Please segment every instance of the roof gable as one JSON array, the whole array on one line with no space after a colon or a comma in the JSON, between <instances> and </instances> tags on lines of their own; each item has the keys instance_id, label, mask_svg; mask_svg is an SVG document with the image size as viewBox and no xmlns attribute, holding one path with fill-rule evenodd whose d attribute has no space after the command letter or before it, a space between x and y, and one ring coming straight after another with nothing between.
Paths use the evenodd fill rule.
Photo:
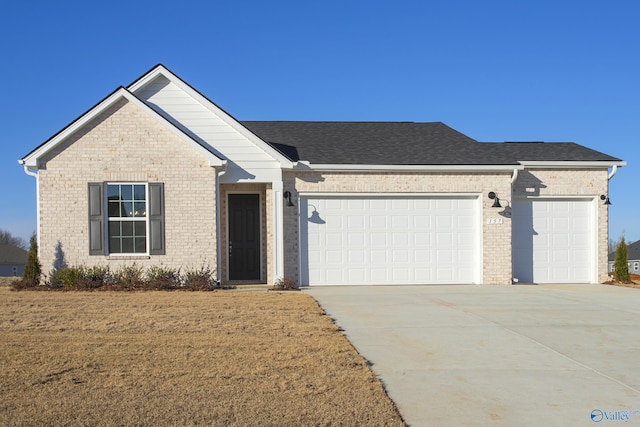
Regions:
<instances>
[{"instance_id":1,"label":"roof gable","mask_svg":"<svg viewBox=\"0 0 640 427\"><path fill-rule=\"evenodd\" d=\"M203 155L208 159L210 166L221 166L224 161L197 141L172 124L140 100L124 87L120 87L55 135L33 150L21 159L19 163L30 168L37 168L39 159L80 130L93 119L123 98L132 103L142 110L197 151Z\"/></svg>"},{"instance_id":2,"label":"roof gable","mask_svg":"<svg viewBox=\"0 0 640 427\"><path fill-rule=\"evenodd\" d=\"M228 113L180 78L165 67L159 64L129 86L128 89L133 93L142 95L149 86L161 79L165 79L170 83L197 102L197 104L207 110L217 119L221 121L254 145L282 167L291 168L293 165L290 159L259 137ZM170 120L175 120L174 115L163 111L160 105L158 111ZM184 127L190 127L185 122ZM152 103L148 103L153 107ZM176 119L176 123L180 122Z\"/></svg>"}]
</instances>

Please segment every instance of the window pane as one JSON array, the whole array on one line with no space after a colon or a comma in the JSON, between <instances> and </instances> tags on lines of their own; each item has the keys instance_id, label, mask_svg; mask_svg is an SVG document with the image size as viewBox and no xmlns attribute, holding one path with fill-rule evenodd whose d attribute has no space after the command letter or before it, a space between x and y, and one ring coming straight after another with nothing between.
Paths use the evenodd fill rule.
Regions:
<instances>
[{"instance_id":1,"label":"window pane","mask_svg":"<svg viewBox=\"0 0 640 427\"><path fill-rule=\"evenodd\" d=\"M132 190L133 186L131 185L121 185L121 195L123 200L132 200L132 196L133 196Z\"/></svg>"},{"instance_id":2,"label":"window pane","mask_svg":"<svg viewBox=\"0 0 640 427\"><path fill-rule=\"evenodd\" d=\"M135 185L134 188L134 200L138 201L142 201L146 200L145 191L145 186L143 185Z\"/></svg>"},{"instance_id":3,"label":"window pane","mask_svg":"<svg viewBox=\"0 0 640 427\"><path fill-rule=\"evenodd\" d=\"M146 204L143 202L137 202L135 203L134 204L134 209L133 216L138 217L142 217L146 216Z\"/></svg>"},{"instance_id":4,"label":"window pane","mask_svg":"<svg viewBox=\"0 0 640 427\"><path fill-rule=\"evenodd\" d=\"M136 221L134 223L135 247L135 253L146 253L146 221Z\"/></svg>"},{"instance_id":5,"label":"window pane","mask_svg":"<svg viewBox=\"0 0 640 427\"><path fill-rule=\"evenodd\" d=\"M132 237L124 237L121 239L122 243L122 253L134 253L134 243L133 245L134 238Z\"/></svg>"},{"instance_id":6,"label":"window pane","mask_svg":"<svg viewBox=\"0 0 640 427\"><path fill-rule=\"evenodd\" d=\"M135 224L135 236L141 237L145 237L146 235L146 221L136 221L132 223Z\"/></svg>"},{"instance_id":7,"label":"window pane","mask_svg":"<svg viewBox=\"0 0 640 427\"><path fill-rule=\"evenodd\" d=\"M121 202L120 202L116 200L115 201L109 200L108 207L108 216L111 217L118 217L122 216L121 211Z\"/></svg>"},{"instance_id":8,"label":"window pane","mask_svg":"<svg viewBox=\"0 0 640 427\"><path fill-rule=\"evenodd\" d=\"M147 239L139 237L135 238L135 253L146 253L146 240Z\"/></svg>"},{"instance_id":9,"label":"window pane","mask_svg":"<svg viewBox=\"0 0 640 427\"><path fill-rule=\"evenodd\" d=\"M122 253L121 243L120 238L121 234L120 231L120 227L121 223L117 221L109 222L108 228L109 242L109 249L110 253Z\"/></svg>"},{"instance_id":10,"label":"window pane","mask_svg":"<svg viewBox=\"0 0 640 427\"><path fill-rule=\"evenodd\" d=\"M133 203L131 202L125 202L124 205L124 209L125 211L123 216L130 217L134 216L133 215Z\"/></svg>"},{"instance_id":11,"label":"window pane","mask_svg":"<svg viewBox=\"0 0 640 427\"><path fill-rule=\"evenodd\" d=\"M121 227L122 233L121 231L121 236L126 237L132 237L133 235L134 223L129 221L124 221L121 223Z\"/></svg>"},{"instance_id":12,"label":"window pane","mask_svg":"<svg viewBox=\"0 0 640 427\"><path fill-rule=\"evenodd\" d=\"M120 186L118 185L108 185L107 188L107 195L108 199L110 199L114 198L118 199L120 195Z\"/></svg>"}]
</instances>

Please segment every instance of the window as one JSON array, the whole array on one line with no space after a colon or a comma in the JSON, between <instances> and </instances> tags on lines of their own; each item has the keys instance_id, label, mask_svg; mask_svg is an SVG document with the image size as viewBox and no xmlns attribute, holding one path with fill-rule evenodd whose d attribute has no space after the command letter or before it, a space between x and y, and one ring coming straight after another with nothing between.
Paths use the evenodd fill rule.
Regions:
<instances>
[{"instance_id":1,"label":"window","mask_svg":"<svg viewBox=\"0 0 640 427\"><path fill-rule=\"evenodd\" d=\"M108 242L109 254L147 254L147 202L147 184L107 184Z\"/></svg>"},{"instance_id":2,"label":"window","mask_svg":"<svg viewBox=\"0 0 640 427\"><path fill-rule=\"evenodd\" d=\"M111 182L107 183L89 183L88 201L89 205L89 255L160 255L165 253L164 244L164 185L160 183L124 183Z\"/></svg>"}]
</instances>

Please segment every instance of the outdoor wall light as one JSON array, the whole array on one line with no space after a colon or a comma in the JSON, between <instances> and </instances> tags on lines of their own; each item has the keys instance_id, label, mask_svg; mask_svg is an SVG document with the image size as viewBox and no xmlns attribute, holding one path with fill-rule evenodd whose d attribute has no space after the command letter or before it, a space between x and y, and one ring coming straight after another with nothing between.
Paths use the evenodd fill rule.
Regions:
<instances>
[{"instance_id":1,"label":"outdoor wall light","mask_svg":"<svg viewBox=\"0 0 640 427\"><path fill-rule=\"evenodd\" d=\"M501 208L502 206L496 193L494 192L489 192L488 194L488 198L494 200L494 202L492 206L490 207L497 208Z\"/></svg>"},{"instance_id":2,"label":"outdoor wall light","mask_svg":"<svg viewBox=\"0 0 640 427\"><path fill-rule=\"evenodd\" d=\"M283 196L286 200L287 198L287 206L292 207L294 206L291 199L291 192L289 191L285 191L283 194Z\"/></svg>"},{"instance_id":3,"label":"outdoor wall light","mask_svg":"<svg viewBox=\"0 0 640 427\"><path fill-rule=\"evenodd\" d=\"M603 195L602 196L601 194L600 199L604 201L604 205L611 205L611 203L608 197L609 196Z\"/></svg>"}]
</instances>

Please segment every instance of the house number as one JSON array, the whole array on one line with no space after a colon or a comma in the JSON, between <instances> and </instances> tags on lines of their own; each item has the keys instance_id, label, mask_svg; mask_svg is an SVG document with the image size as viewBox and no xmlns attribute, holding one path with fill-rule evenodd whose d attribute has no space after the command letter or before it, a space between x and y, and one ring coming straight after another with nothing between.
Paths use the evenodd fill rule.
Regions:
<instances>
[{"instance_id":1,"label":"house number","mask_svg":"<svg viewBox=\"0 0 640 427\"><path fill-rule=\"evenodd\" d=\"M501 218L490 218L488 219L487 220L487 224L501 224L503 223L503 219Z\"/></svg>"}]
</instances>

